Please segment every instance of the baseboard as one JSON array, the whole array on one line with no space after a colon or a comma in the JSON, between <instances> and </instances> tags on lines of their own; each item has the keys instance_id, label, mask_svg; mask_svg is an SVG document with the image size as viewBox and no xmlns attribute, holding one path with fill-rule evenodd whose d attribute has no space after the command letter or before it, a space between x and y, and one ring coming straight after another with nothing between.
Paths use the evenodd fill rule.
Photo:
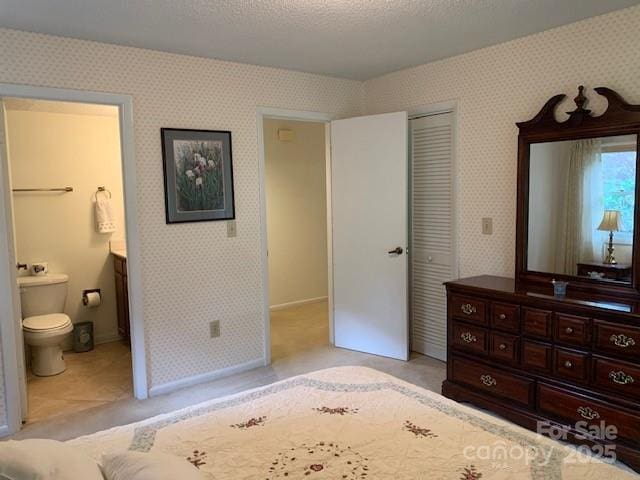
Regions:
<instances>
[{"instance_id":1,"label":"baseboard","mask_svg":"<svg viewBox=\"0 0 640 480\"><path fill-rule=\"evenodd\" d=\"M447 352L446 347L441 347L419 342L413 342L411 350L436 359L446 362L447 358Z\"/></svg>"},{"instance_id":2,"label":"baseboard","mask_svg":"<svg viewBox=\"0 0 640 480\"><path fill-rule=\"evenodd\" d=\"M149 396L152 397L168 393L190 386L207 382L263 366L265 365L264 358L259 358L252 361L218 370L185 378L151 387L149 390Z\"/></svg>"},{"instance_id":3,"label":"baseboard","mask_svg":"<svg viewBox=\"0 0 640 480\"><path fill-rule=\"evenodd\" d=\"M95 336L94 339L94 345L96 345L115 342L119 341L123 338L117 333L113 334L111 334L99 336Z\"/></svg>"},{"instance_id":4,"label":"baseboard","mask_svg":"<svg viewBox=\"0 0 640 480\"><path fill-rule=\"evenodd\" d=\"M281 304L273 305L269 307L271 312L272 311L280 310L293 307L300 306L307 304L317 303L328 300L328 296L321 296L323 297L318 297L300 300Z\"/></svg>"}]
</instances>

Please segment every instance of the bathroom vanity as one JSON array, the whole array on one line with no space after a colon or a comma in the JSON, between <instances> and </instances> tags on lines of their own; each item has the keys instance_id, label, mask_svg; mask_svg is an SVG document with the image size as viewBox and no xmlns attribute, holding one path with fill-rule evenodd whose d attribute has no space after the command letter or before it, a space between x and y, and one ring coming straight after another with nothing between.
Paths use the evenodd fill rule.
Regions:
<instances>
[{"instance_id":1,"label":"bathroom vanity","mask_svg":"<svg viewBox=\"0 0 640 480\"><path fill-rule=\"evenodd\" d=\"M129 308L128 292L127 269L127 260L125 252L115 251L111 251L114 261L114 270L116 297L118 332L126 343L130 343L130 331Z\"/></svg>"}]
</instances>

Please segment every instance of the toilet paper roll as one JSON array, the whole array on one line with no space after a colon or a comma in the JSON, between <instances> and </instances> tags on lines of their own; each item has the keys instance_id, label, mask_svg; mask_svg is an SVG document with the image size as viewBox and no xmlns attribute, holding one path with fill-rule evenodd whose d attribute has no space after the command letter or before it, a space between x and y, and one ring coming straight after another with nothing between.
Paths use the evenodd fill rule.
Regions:
<instances>
[{"instance_id":1,"label":"toilet paper roll","mask_svg":"<svg viewBox=\"0 0 640 480\"><path fill-rule=\"evenodd\" d=\"M31 270L32 268L32 274L36 276L43 276L48 274L48 263L46 262L34 262L32 265Z\"/></svg>"},{"instance_id":2,"label":"toilet paper roll","mask_svg":"<svg viewBox=\"0 0 640 480\"><path fill-rule=\"evenodd\" d=\"M90 308L93 308L98 307L101 303L101 298L100 293L96 292L90 292L85 294L83 301L84 305Z\"/></svg>"}]
</instances>

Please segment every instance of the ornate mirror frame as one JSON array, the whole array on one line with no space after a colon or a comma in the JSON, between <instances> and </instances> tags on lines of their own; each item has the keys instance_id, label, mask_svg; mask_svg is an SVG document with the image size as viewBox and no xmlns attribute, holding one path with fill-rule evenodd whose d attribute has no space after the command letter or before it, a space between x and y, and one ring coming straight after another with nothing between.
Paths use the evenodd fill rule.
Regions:
<instances>
[{"instance_id":1,"label":"ornate mirror frame","mask_svg":"<svg viewBox=\"0 0 640 480\"><path fill-rule=\"evenodd\" d=\"M559 122L555 115L556 108L567 97L563 93L550 98L537 115L529 121L517 123L519 130L518 145L517 199L516 262L516 285L521 289L536 288L546 290L551 289L551 279L569 280L569 292L586 295L594 294L621 297L636 301L640 301L640 165L638 161L640 154L640 105L629 105L617 92L605 87L598 87L594 89L596 93L606 98L609 104L605 112L595 117L587 107L588 100L584 94L584 87L580 85L578 94L575 98L576 109L567 113L570 117L565 121ZM620 283L603 280L531 271L527 269L528 242L530 146L534 143L582 139L596 137L624 135L636 134L638 139L636 158L636 182L631 283Z\"/></svg>"}]
</instances>

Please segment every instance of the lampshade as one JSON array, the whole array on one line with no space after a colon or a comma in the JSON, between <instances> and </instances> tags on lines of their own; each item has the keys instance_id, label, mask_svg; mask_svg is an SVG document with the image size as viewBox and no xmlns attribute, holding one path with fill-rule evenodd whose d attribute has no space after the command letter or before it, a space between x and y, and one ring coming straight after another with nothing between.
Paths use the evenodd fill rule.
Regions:
<instances>
[{"instance_id":1,"label":"lampshade","mask_svg":"<svg viewBox=\"0 0 640 480\"><path fill-rule=\"evenodd\" d=\"M598 227L598 230L605 231L619 231L621 228L620 212L616 210L605 210L602 221Z\"/></svg>"}]
</instances>

